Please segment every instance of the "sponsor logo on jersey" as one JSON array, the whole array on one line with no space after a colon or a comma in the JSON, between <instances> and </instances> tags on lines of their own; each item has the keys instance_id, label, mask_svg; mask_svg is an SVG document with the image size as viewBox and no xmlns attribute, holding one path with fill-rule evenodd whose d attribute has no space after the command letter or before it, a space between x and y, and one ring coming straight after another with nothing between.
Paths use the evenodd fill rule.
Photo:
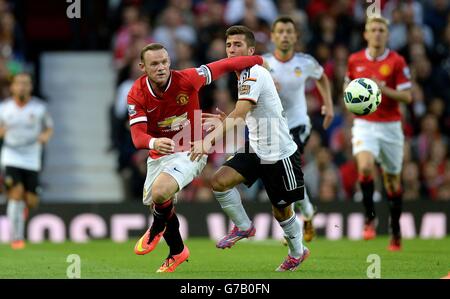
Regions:
<instances>
[{"instance_id":1,"label":"sponsor logo on jersey","mask_svg":"<svg viewBox=\"0 0 450 299\"><path fill-rule=\"evenodd\" d=\"M250 93L251 86L249 85L241 85L239 88L239 94L242 95L246 95Z\"/></svg>"},{"instance_id":2,"label":"sponsor logo on jersey","mask_svg":"<svg viewBox=\"0 0 450 299\"><path fill-rule=\"evenodd\" d=\"M176 101L178 105L182 106L186 105L189 101L189 96L187 94L181 93L183 94L179 94L176 98Z\"/></svg>"},{"instance_id":3,"label":"sponsor logo on jersey","mask_svg":"<svg viewBox=\"0 0 450 299\"><path fill-rule=\"evenodd\" d=\"M128 107L128 112L129 116L133 116L137 114L137 113L135 109L135 105L133 105L129 104Z\"/></svg>"},{"instance_id":4,"label":"sponsor logo on jersey","mask_svg":"<svg viewBox=\"0 0 450 299\"><path fill-rule=\"evenodd\" d=\"M294 70L294 72L296 76L296 77L300 77L302 73L301 69L298 65Z\"/></svg>"},{"instance_id":5,"label":"sponsor logo on jersey","mask_svg":"<svg viewBox=\"0 0 450 299\"><path fill-rule=\"evenodd\" d=\"M356 68L356 72L361 72L365 70L365 66L357 66Z\"/></svg>"},{"instance_id":6,"label":"sponsor logo on jersey","mask_svg":"<svg viewBox=\"0 0 450 299\"><path fill-rule=\"evenodd\" d=\"M189 121L187 117L187 112L185 112L185 113L179 116L173 116L169 117L162 121L158 122L158 126L163 132L178 131L182 129L184 127L189 123Z\"/></svg>"},{"instance_id":7,"label":"sponsor logo on jersey","mask_svg":"<svg viewBox=\"0 0 450 299\"><path fill-rule=\"evenodd\" d=\"M384 76L386 76L390 75L392 71L390 66L387 64L383 64L379 69L379 73Z\"/></svg>"}]
</instances>

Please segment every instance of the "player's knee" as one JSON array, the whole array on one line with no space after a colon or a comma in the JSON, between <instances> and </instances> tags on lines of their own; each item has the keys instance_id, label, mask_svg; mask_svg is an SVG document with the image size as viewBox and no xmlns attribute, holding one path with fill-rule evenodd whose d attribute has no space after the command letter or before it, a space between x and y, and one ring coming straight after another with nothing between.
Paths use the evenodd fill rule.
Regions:
<instances>
[{"instance_id":1,"label":"player's knee","mask_svg":"<svg viewBox=\"0 0 450 299\"><path fill-rule=\"evenodd\" d=\"M165 184L160 184L158 185L154 185L152 188L152 199L155 203L160 204L171 198L173 195L169 187L164 185Z\"/></svg>"},{"instance_id":2,"label":"player's knee","mask_svg":"<svg viewBox=\"0 0 450 299\"><path fill-rule=\"evenodd\" d=\"M230 188L225 180L216 174L215 174L212 179L211 182L211 186L214 192L223 192L229 190Z\"/></svg>"},{"instance_id":3,"label":"player's knee","mask_svg":"<svg viewBox=\"0 0 450 299\"><path fill-rule=\"evenodd\" d=\"M366 165L362 165L359 170L360 174L361 174L365 177L368 177L373 176L373 169L372 165L368 164L364 164Z\"/></svg>"},{"instance_id":4,"label":"player's knee","mask_svg":"<svg viewBox=\"0 0 450 299\"><path fill-rule=\"evenodd\" d=\"M388 193L395 194L399 192L400 192L401 188L400 181L400 175L384 174L384 182L386 190Z\"/></svg>"},{"instance_id":5,"label":"player's knee","mask_svg":"<svg viewBox=\"0 0 450 299\"><path fill-rule=\"evenodd\" d=\"M39 204L39 198L36 194L28 192L27 191L26 197L26 201L29 208L37 208L37 207Z\"/></svg>"},{"instance_id":6,"label":"player's knee","mask_svg":"<svg viewBox=\"0 0 450 299\"><path fill-rule=\"evenodd\" d=\"M9 198L13 198L18 200L22 200L24 197L24 191L22 186L18 185L11 187L8 192L8 196Z\"/></svg>"},{"instance_id":7,"label":"player's knee","mask_svg":"<svg viewBox=\"0 0 450 299\"><path fill-rule=\"evenodd\" d=\"M273 215L275 219L279 222L282 222L292 217L293 213L294 215L293 211L291 207L279 208L272 206Z\"/></svg>"}]
</instances>

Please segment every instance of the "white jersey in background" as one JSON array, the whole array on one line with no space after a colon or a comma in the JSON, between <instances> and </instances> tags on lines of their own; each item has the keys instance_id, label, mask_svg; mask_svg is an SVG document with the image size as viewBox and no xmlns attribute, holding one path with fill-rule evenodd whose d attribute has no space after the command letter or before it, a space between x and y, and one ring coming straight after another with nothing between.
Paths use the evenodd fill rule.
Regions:
<instances>
[{"instance_id":1,"label":"white jersey in background","mask_svg":"<svg viewBox=\"0 0 450 299\"><path fill-rule=\"evenodd\" d=\"M283 108L274 83L272 78L268 70L261 66L257 65L242 71L239 78L238 87L238 100L248 100L255 104L251 111L246 116L245 121L249 131L249 136L250 146L261 160L272 161L276 161L284 159L290 156L297 150L297 146L290 135L287 121L283 114Z\"/></svg>"},{"instance_id":2,"label":"white jersey in background","mask_svg":"<svg viewBox=\"0 0 450 299\"><path fill-rule=\"evenodd\" d=\"M290 129L303 125L310 126L310 119L307 113L307 108L305 94L305 84L308 78L313 78L317 80L321 78L323 73L323 68L313 57L307 54L297 53L289 60L285 62L278 61L272 53L268 53L263 56L267 61L271 69L270 72L273 78L279 85L278 93L281 99L283 107L286 112L289 128Z\"/></svg>"},{"instance_id":3,"label":"white jersey in background","mask_svg":"<svg viewBox=\"0 0 450 299\"><path fill-rule=\"evenodd\" d=\"M19 107L13 99L9 98L0 104L0 126L6 127L6 130L1 151L1 167L9 166L34 171L41 171L41 161L42 145L37 141L38 137L46 128L53 127L53 122L47 110L47 105L36 97L32 97L28 103L24 107Z\"/></svg>"}]
</instances>

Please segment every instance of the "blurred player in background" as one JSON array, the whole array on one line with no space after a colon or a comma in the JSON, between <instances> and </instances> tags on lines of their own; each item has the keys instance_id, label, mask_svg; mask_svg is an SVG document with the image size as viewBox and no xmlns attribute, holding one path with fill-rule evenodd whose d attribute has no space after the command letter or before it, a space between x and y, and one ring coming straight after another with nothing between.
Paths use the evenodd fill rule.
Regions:
<instances>
[{"instance_id":1,"label":"blurred player in background","mask_svg":"<svg viewBox=\"0 0 450 299\"><path fill-rule=\"evenodd\" d=\"M231 248L239 240L254 236L256 231L244 208L236 186L244 182L249 187L260 177L262 181L272 204L273 215L283 229L289 248L288 255L275 271L294 271L310 254L309 248L304 247L300 222L293 210L293 203L304 198L304 187L303 174L301 168L301 155L298 147L290 135L287 121L283 114L283 108L272 77L266 68L259 66L254 66L237 72L238 80L238 100L234 109L224 121L224 127L215 130L202 141L197 141L191 150L191 159L195 160L202 157L202 153L209 153L213 143L222 139L225 133L234 129L237 120L245 121L249 131L249 140L246 144L244 151L240 150L220 168L216 172L211 180L211 184L216 198L224 211L234 223L233 229L216 244L219 249ZM255 36L246 26L232 26L226 32L226 52L228 57L233 57L253 55L255 50Z\"/></svg>"},{"instance_id":2,"label":"blurred player in background","mask_svg":"<svg viewBox=\"0 0 450 299\"><path fill-rule=\"evenodd\" d=\"M270 67L271 74L274 79L288 122L289 129L294 140L297 144L301 154L303 154L305 146L309 138L312 126L309 116L307 114L307 105L305 95L305 84L308 78L314 78L321 95L324 100L324 104L321 109L321 113L324 115L323 128L326 129L330 126L334 116L333 106L329 81L321 66L312 56L305 54L295 52L295 46L298 36L294 21L289 17L283 16L276 19L272 26L271 39L275 46L274 52L263 55ZM309 199L306 189L305 190L305 199L297 202L295 206L300 208L304 221L304 239L308 242L312 240L315 234L312 223L312 219L314 214L314 209Z\"/></svg>"},{"instance_id":3,"label":"blurred player in background","mask_svg":"<svg viewBox=\"0 0 450 299\"><path fill-rule=\"evenodd\" d=\"M16 250L25 248L24 233L26 216L29 208L33 208L37 206L39 200L38 193L38 174L41 169L43 145L48 142L53 133L53 122L48 112L46 104L32 95L32 79L30 75L25 73L21 73L14 76L11 86L11 97L5 100L0 106L0 137L4 140L1 152L1 164L3 168L8 201L7 206L7 216L10 222L12 233L12 240L11 247Z\"/></svg>"},{"instance_id":4,"label":"blurred player in background","mask_svg":"<svg viewBox=\"0 0 450 299\"><path fill-rule=\"evenodd\" d=\"M189 250L184 244L179 231L179 221L175 212L173 202L178 192L192 181L196 176L200 174L206 163L206 157L198 161L190 161L187 153L183 151L183 147L191 148L189 142L193 140L195 130L202 132L201 117L194 122L194 111L200 111L198 93L201 87L210 83L225 73L264 63L260 56L225 59L198 67L177 71L170 69L170 59L167 51L162 44L153 43L146 46L141 52L141 70L146 73L136 80L128 95L128 111L133 142L137 149L150 149L147 164L147 175L144 185L143 204L153 206L153 222L151 226L135 245L135 253L141 255L151 252L163 236L170 249L169 255L157 272L172 272L189 257ZM175 138L190 128L187 139L177 144Z\"/></svg>"},{"instance_id":5,"label":"blurred player in background","mask_svg":"<svg viewBox=\"0 0 450 299\"><path fill-rule=\"evenodd\" d=\"M363 196L363 202L365 209L365 223L362 237L367 240L373 239L376 235L374 202L373 202L375 162L379 162L383 171L383 180L390 208L392 236L388 249L394 251L401 249L400 217L402 209L402 191L400 177L402 167L404 136L402 128L399 103L408 103L412 102L410 75L409 69L403 57L386 47L388 39L388 21L381 17L371 17L366 21L364 36L368 44L367 48L353 54L349 57L346 84L356 78L365 77L374 80L382 90L382 100L380 105L374 113L364 116L359 116L355 118L352 130L352 138L353 154L356 158L359 180Z\"/></svg>"}]
</instances>

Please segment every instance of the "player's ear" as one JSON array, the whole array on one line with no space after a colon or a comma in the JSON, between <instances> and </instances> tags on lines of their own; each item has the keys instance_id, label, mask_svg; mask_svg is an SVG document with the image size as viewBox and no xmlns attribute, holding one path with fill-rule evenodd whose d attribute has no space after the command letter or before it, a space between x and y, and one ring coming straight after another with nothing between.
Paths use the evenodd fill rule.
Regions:
<instances>
[{"instance_id":1,"label":"player's ear","mask_svg":"<svg viewBox=\"0 0 450 299\"><path fill-rule=\"evenodd\" d=\"M140 62L139 65L140 70L143 72L145 72L145 66L143 62Z\"/></svg>"},{"instance_id":2,"label":"player's ear","mask_svg":"<svg viewBox=\"0 0 450 299\"><path fill-rule=\"evenodd\" d=\"M271 42L274 43L275 43L275 35L274 31L272 31L270 36L271 38Z\"/></svg>"},{"instance_id":3,"label":"player's ear","mask_svg":"<svg viewBox=\"0 0 450 299\"><path fill-rule=\"evenodd\" d=\"M363 34L364 39L367 41L368 41L368 32L366 29Z\"/></svg>"},{"instance_id":4,"label":"player's ear","mask_svg":"<svg viewBox=\"0 0 450 299\"><path fill-rule=\"evenodd\" d=\"M248 50L248 55L254 55L255 51L255 47L249 47Z\"/></svg>"}]
</instances>

